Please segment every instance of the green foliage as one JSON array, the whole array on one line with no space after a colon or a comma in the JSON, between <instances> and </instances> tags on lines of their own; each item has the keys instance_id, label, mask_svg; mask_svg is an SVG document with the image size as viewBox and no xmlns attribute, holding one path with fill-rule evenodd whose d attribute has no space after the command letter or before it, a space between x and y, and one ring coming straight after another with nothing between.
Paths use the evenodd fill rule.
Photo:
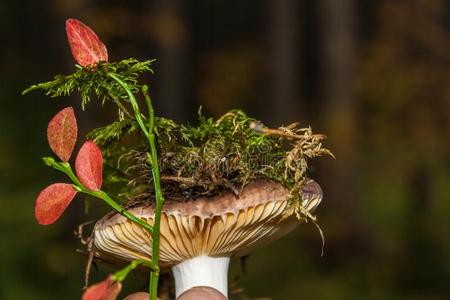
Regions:
<instances>
[{"instance_id":1,"label":"green foliage","mask_svg":"<svg viewBox=\"0 0 450 300\"><path fill-rule=\"evenodd\" d=\"M185 199L212 195L224 190L229 190L238 194L242 187L254 180L259 179L273 180L286 186L291 191L292 207L302 217L299 191L306 176L307 159L331 153L321 145L322 135L313 134L311 128L299 128L294 124L289 127L281 127L276 130L268 129L266 133L257 132L251 125L256 123L264 130L265 126L241 111L235 110L227 113L218 119L207 118L199 112L198 124L194 125L185 124L179 125L172 120L157 118L155 124L155 130L158 139L159 163L165 196L174 199ZM117 122L112 125L91 132L88 136L98 140L105 150L105 158L114 174L114 181L129 182L127 190L121 190L121 194L132 198L132 202L141 201L153 201L151 167L148 156L148 149L142 136L134 140L133 144L125 145L121 139L129 132L129 127L116 125Z\"/></svg>"},{"instance_id":2,"label":"green foliage","mask_svg":"<svg viewBox=\"0 0 450 300\"><path fill-rule=\"evenodd\" d=\"M135 131L138 127L137 121L130 119L122 119L124 120L116 121L103 127L96 128L87 134L87 138L94 141L99 145L105 146L111 143L112 141L120 139L125 133L130 134Z\"/></svg>"},{"instance_id":3,"label":"green foliage","mask_svg":"<svg viewBox=\"0 0 450 300\"><path fill-rule=\"evenodd\" d=\"M94 95L103 102L107 100L113 101L117 104L120 101L128 101L128 96L121 86L115 81L108 76L108 74L116 74L128 85L133 93L137 93L142 86L138 83L138 77L140 73L147 72L154 72L151 68L151 63L155 60L150 60L141 62L133 58L129 58L118 62L100 62L95 66L83 67L77 66L77 70L73 74L67 75L58 75L51 81L34 85L22 92L24 94L34 90L42 89L51 97L67 96L75 92L81 93L82 103L83 110L93 95Z\"/></svg>"}]
</instances>

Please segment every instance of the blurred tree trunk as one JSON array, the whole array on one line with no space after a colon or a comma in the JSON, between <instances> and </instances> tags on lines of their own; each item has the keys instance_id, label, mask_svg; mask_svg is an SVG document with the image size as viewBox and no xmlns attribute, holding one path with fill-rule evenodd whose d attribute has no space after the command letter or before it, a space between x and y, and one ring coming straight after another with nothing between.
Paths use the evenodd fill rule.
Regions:
<instances>
[{"instance_id":1,"label":"blurred tree trunk","mask_svg":"<svg viewBox=\"0 0 450 300\"><path fill-rule=\"evenodd\" d=\"M270 97L268 107L265 111L268 114L266 118L275 126L280 125L284 122L294 121L298 118L301 107L297 88L299 81L298 75L299 64L298 29L299 25L298 20L298 0L270 0L268 10L270 15L269 26L269 36L271 69L269 73L271 74L273 84L271 87Z\"/></svg>"},{"instance_id":2,"label":"blurred tree trunk","mask_svg":"<svg viewBox=\"0 0 450 300\"><path fill-rule=\"evenodd\" d=\"M155 14L155 25L157 29L156 37L160 46L160 53L156 64L159 78L159 88L157 98L158 100L156 105L160 115L171 118L181 122L186 120L188 116L185 109L189 106L187 102L190 100L190 94L189 87L190 83L189 68L189 57L190 36L186 20L182 13L188 11L183 6L184 2L180 0L156 0L153 4L152 10Z\"/></svg>"},{"instance_id":3,"label":"blurred tree trunk","mask_svg":"<svg viewBox=\"0 0 450 300\"><path fill-rule=\"evenodd\" d=\"M327 176L321 176L329 181L324 183L327 201L331 205L331 209L338 215L347 217L342 229L348 234L358 228L357 215L356 183L357 175L357 152L358 126L356 118L357 112L357 104L353 93L355 54L355 2L351 0L320 0L318 9L320 18L319 22L321 26L320 55L321 66L319 82L322 105L321 122L325 127L324 131L329 137L327 144L336 156L336 160L332 164L327 163ZM342 223L342 219L335 222Z\"/></svg>"}]
</instances>

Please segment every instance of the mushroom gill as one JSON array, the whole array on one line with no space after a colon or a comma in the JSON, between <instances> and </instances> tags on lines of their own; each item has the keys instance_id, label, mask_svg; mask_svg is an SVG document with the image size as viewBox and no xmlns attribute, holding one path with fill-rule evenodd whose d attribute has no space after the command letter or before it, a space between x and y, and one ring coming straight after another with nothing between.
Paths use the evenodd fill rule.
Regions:
<instances>
[{"instance_id":1,"label":"mushroom gill","mask_svg":"<svg viewBox=\"0 0 450 300\"><path fill-rule=\"evenodd\" d=\"M280 184L270 181L255 181L244 188L238 197L230 192L211 197L181 202L166 199L161 216L160 239L160 252L159 263L161 267L171 267L174 275L177 296L195 286L208 286L216 289L227 296L227 274L230 257L246 255L259 246L269 243L293 230L300 223L292 213L289 191ZM94 241L96 256L108 260L118 260L151 259L151 234L135 223L118 214L104 216L94 227ZM301 192L302 205L307 213L315 209L322 199L322 192L319 185L312 180L307 180ZM152 207L140 206L128 210L153 226L154 211Z\"/></svg>"},{"instance_id":2,"label":"mushroom gill","mask_svg":"<svg viewBox=\"0 0 450 300\"><path fill-rule=\"evenodd\" d=\"M231 193L183 202L177 202L167 199L163 209L161 220L160 259L161 266L171 266L190 258L203 255L216 257L226 255L239 256L247 254L256 247L267 243L286 234L298 225L298 220L289 215L288 190L278 183L267 181L257 181L246 186L238 197ZM149 260L151 251L151 235L139 226L118 214L107 216L97 222L94 230L96 254L101 257L128 260L143 258ZM129 211L153 225L153 207L137 207Z\"/></svg>"}]
</instances>

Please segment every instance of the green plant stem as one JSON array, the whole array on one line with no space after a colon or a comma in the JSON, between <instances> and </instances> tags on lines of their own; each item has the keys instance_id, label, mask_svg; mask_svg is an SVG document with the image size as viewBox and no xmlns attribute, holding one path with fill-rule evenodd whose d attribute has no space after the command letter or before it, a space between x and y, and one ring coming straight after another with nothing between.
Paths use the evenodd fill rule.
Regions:
<instances>
[{"instance_id":1,"label":"green plant stem","mask_svg":"<svg viewBox=\"0 0 450 300\"><path fill-rule=\"evenodd\" d=\"M65 173L71 179L74 184L74 188L78 191L95 197L103 200L110 206L120 214L135 223L141 226L147 230L151 234L153 234L154 228L149 224L126 210L109 196L106 192L102 191L93 191L88 189L80 182L78 178L74 173L70 165L66 162L56 162L53 158L47 157L44 160L45 164Z\"/></svg>"},{"instance_id":2,"label":"green plant stem","mask_svg":"<svg viewBox=\"0 0 450 300\"><path fill-rule=\"evenodd\" d=\"M138 259L139 260L134 260L127 266L121 270L118 271L114 273L113 277L115 281L121 282L127 277L129 273L137 267L141 265L143 265L149 268L153 271L159 272L159 266L154 264L153 263L153 262L148 260Z\"/></svg>"},{"instance_id":3,"label":"green plant stem","mask_svg":"<svg viewBox=\"0 0 450 300\"><path fill-rule=\"evenodd\" d=\"M120 101L118 98L111 94L111 92L108 92L109 97L111 98L114 103L118 106L119 110L123 112L129 119L133 118L133 117L126 108Z\"/></svg>"},{"instance_id":4,"label":"green plant stem","mask_svg":"<svg viewBox=\"0 0 450 300\"><path fill-rule=\"evenodd\" d=\"M155 213L152 238L152 263L158 266L159 260L159 256L160 224L162 208L164 200L160 184L160 177L156 145L154 131L154 110L150 98L147 93L147 87L143 87L143 92L149 112L148 123L148 130L145 125L135 97L126 83L120 79L117 75L109 73L109 76L117 82L126 92L129 97L130 103L134 111L136 119L141 129L148 141L150 148L150 154L152 173L156 200ZM159 271L155 271L151 271L149 287L150 300L156 300L159 276Z\"/></svg>"},{"instance_id":5,"label":"green plant stem","mask_svg":"<svg viewBox=\"0 0 450 300\"><path fill-rule=\"evenodd\" d=\"M154 132L154 118L155 120L154 114L154 110L152 104L151 99L148 93L148 86L146 85L145 84L142 88L142 92L144 96L148 108L149 118L149 132L152 133Z\"/></svg>"},{"instance_id":6,"label":"green plant stem","mask_svg":"<svg viewBox=\"0 0 450 300\"><path fill-rule=\"evenodd\" d=\"M159 245L160 231L161 217L162 207L164 203L164 198L161 191L161 184L159 176L158 155L157 157L154 130L153 126L155 117L153 108L151 104L150 98L148 96L147 104L149 107L150 116L149 114L149 133L148 138L150 146L152 165L153 182L155 187L156 206L155 213L155 220L153 224L154 232L153 230L152 249L152 262L158 265L159 259ZM150 276L150 290L155 291L157 290L158 286L159 272L152 272ZM156 291L154 296L151 300L156 300Z\"/></svg>"},{"instance_id":7,"label":"green plant stem","mask_svg":"<svg viewBox=\"0 0 450 300\"><path fill-rule=\"evenodd\" d=\"M93 191L87 190L84 188L80 188L79 191L92 196L99 198L103 200L110 206L120 214L127 218L133 222L141 226L145 229L150 233L153 234L154 230L154 227L149 224L126 210L111 198L108 194L103 191Z\"/></svg>"},{"instance_id":8,"label":"green plant stem","mask_svg":"<svg viewBox=\"0 0 450 300\"><path fill-rule=\"evenodd\" d=\"M115 80L126 92L129 98L130 102L131 105L135 115L136 120L138 123L145 136L148 136L148 131L144 123L144 121L140 111L136 100L133 94L127 84L119 78L116 74L110 73L109 72L108 76Z\"/></svg>"}]
</instances>

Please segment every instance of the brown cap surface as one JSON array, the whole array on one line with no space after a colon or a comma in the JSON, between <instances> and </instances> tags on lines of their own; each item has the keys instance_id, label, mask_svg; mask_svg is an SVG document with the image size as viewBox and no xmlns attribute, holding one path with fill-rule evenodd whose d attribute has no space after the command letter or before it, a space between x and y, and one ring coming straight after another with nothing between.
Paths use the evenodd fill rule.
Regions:
<instances>
[{"instance_id":1,"label":"brown cap surface","mask_svg":"<svg viewBox=\"0 0 450 300\"><path fill-rule=\"evenodd\" d=\"M247 254L254 248L267 243L289 232L299 224L298 220L291 216L287 217L289 211L288 202L288 190L280 184L268 181L257 181L246 186L238 197L231 193L227 193L209 198L200 198L192 201L176 202L166 199L161 217L160 260L160 266L171 266L187 259L202 255L211 256L238 256ZM117 259L130 260L142 258L149 259L151 252L151 235L142 228L119 214L106 216L97 222L94 230L96 254L107 259ZM153 207L136 207L129 211L153 225L154 211Z\"/></svg>"}]
</instances>

